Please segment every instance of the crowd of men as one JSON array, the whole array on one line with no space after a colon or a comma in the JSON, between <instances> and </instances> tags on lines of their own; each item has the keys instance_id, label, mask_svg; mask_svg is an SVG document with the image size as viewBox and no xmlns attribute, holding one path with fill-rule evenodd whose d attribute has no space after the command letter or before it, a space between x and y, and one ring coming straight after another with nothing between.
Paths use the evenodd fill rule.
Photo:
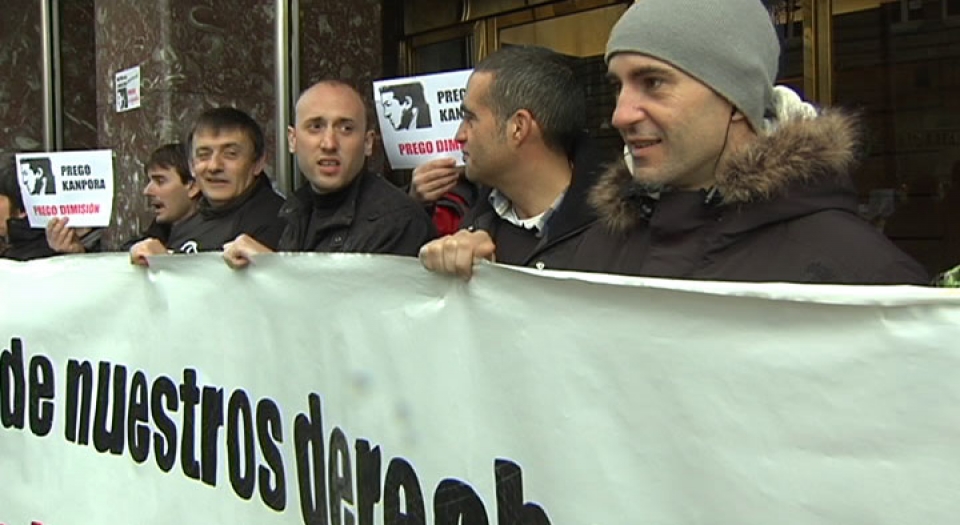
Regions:
<instances>
[{"instance_id":1,"label":"crowd of men","mask_svg":"<svg viewBox=\"0 0 960 525\"><path fill-rule=\"evenodd\" d=\"M307 185L285 199L274 191L265 172L264 132L248 114L233 108L209 109L197 119L183 144L162 145L147 161L145 193L156 219L141 237L126 244L133 264L148 265L152 256L220 250L229 267L246 268L259 254L276 251L356 252L418 256L428 270L470 278L478 259L543 268L691 279L857 284L928 284L926 271L857 214L857 194L849 176L859 151L860 122L837 108L817 110L786 89L774 86L781 47L768 13L759 0L645 0L632 5L614 26L606 46L607 75L618 93L612 123L626 143L622 160L610 166L585 132L586 94L564 56L533 46L507 46L478 63L468 81L457 139L465 166L459 169L452 159L436 159L417 168L406 193L365 168L374 147L373 119L359 91L338 80L321 81L303 92L296 104L295 124L288 129L288 146ZM29 229L15 176L5 172L0 183L0 233L10 245L3 257L23 259L98 249L96 233L67 227L66 221L53 220L44 231Z\"/></svg>"}]
</instances>

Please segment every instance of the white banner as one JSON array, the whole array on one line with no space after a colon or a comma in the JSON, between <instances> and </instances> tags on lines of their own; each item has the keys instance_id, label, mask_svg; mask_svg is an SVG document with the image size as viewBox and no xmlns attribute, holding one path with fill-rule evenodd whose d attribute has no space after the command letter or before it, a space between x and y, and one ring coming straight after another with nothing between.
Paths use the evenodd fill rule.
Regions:
<instances>
[{"instance_id":1,"label":"white banner","mask_svg":"<svg viewBox=\"0 0 960 525\"><path fill-rule=\"evenodd\" d=\"M42 153L25 153L16 155L17 169L21 186L21 192L30 225L36 228L43 228L54 217L68 218L70 227L109 227L112 210L114 186L112 150L91 150Z\"/></svg>"},{"instance_id":2,"label":"white banner","mask_svg":"<svg viewBox=\"0 0 960 525\"><path fill-rule=\"evenodd\" d=\"M711 283L545 274L484 264L470 283L426 273L415 260L381 256L299 254L260 257L244 272L229 271L216 254L156 257L148 271L130 265L122 253L51 258L24 263L0 262L0 523L8 525L170 524L543 524L954 525L960 510L960 290Z\"/></svg>"},{"instance_id":3,"label":"white banner","mask_svg":"<svg viewBox=\"0 0 960 525\"><path fill-rule=\"evenodd\" d=\"M395 169L411 169L435 158L452 157L462 166L463 161L459 143L454 139L462 118L461 106L465 95L467 82L472 70L461 70L450 72L378 81L373 82L374 99L385 148L391 167Z\"/></svg>"}]
</instances>

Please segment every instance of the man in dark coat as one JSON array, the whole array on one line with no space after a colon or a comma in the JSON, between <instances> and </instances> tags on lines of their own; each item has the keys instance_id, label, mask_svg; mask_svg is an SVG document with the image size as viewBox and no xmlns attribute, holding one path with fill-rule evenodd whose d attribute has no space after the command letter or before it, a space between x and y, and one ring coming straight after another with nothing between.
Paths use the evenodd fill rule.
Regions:
<instances>
[{"instance_id":1,"label":"man in dark coat","mask_svg":"<svg viewBox=\"0 0 960 525\"><path fill-rule=\"evenodd\" d=\"M602 219L580 245L573 264L577 269L649 276L719 280L859 284L924 284L929 281L923 268L857 215L857 196L849 175L859 144L857 124L853 118L831 110L819 114L785 88L774 88L780 47L766 9L755 0L646 0L631 7L612 30L606 49L609 76L618 84L618 99L612 122L626 142L627 158L607 174L591 195Z\"/></svg>"},{"instance_id":2,"label":"man in dark coat","mask_svg":"<svg viewBox=\"0 0 960 525\"><path fill-rule=\"evenodd\" d=\"M297 157L298 167L308 182L289 200L279 214L286 224L279 245L279 251L298 251L376 253L415 256L423 244L435 237L435 230L426 212L413 199L381 177L365 170L365 160L372 152L374 137L362 97L353 87L338 81L321 81L304 92L296 105L296 124L288 129L289 148ZM254 235L241 235L224 248L224 259L233 269L247 266L255 254L274 251Z\"/></svg>"},{"instance_id":3,"label":"man in dark coat","mask_svg":"<svg viewBox=\"0 0 960 525\"><path fill-rule=\"evenodd\" d=\"M173 225L166 239L149 238L136 244L129 250L133 264L146 265L148 256L170 252L189 253L222 250L225 244L243 233L257 236L268 246L277 247L284 224L277 214L285 200L273 190L271 182L263 170L266 162L265 141L262 129L248 114L235 108L221 107L205 111L196 121L189 135L188 149L192 170L202 193L197 213Z\"/></svg>"},{"instance_id":4,"label":"man in dark coat","mask_svg":"<svg viewBox=\"0 0 960 525\"><path fill-rule=\"evenodd\" d=\"M856 196L849 175L859 141L855 120L839 113L819 113L788 90L774 88L780 49L768 12L758 0L642 0L629 8L614 27L607 44L608 77L617 85L617 105L611 121L626 142L626 160L606 174L590 197L601 218L583 237L569 263L570 269L673 278L853 284L923 284L929 281L923 268L856 214ZM471 263L470 255L453 254L455 274ZM459 246L460 254L471 247Z\"/></svg>"},{"instance_id":5,"label":"man in dark coat","mask_svg":"<svg viewBox=\"0 0 960 525\"><path fill-rule=\"evenodd\" d=\"M123 243L120 248L127 251L143 239L155 238L165 244L174 226L187 220L197 212L201 195L199 187L190 170L186 147L180 143L168 143L159 147L152 152L144 167L147 183L142 193L148 200L148 204L155 217L149 226L139 235Z\"/></svg>"},{"instance_id":6,"label":"man in dark coat","mask_svg":"<svg viewBox=\"0 0 960 525\"><path fill-rule=\"evenodd\" d=\"M580 270L645 276L718 280L861 284L926 284L925 270L857 214L857 196L847 175L857 138L853 120L846 115L826 113L815 118L788 122L774 133L759 137L747 148L728 156L711 187L700 189L670 189L652 193L622 164L611 168L591 194L602 221L584 237L573 262Z\"/></svg>"},{"instance_id":7,"label":"man in dark coat","mask_svg":"<svg viewBox=\"0 0 960 525\"><path fill-rule=\"evenodd\" d=\"M486 258L509 264L546 268L565 269L583 233L595 219L585 196L601 171L583 135L586 116L586 96L565 57L547 49L529 46L511 46L492 54L477 65L469 79L463 104L463 119L455 138L461 145L467 178L485 188L463 223L464 230L430 243L421 251L421 260L428 269L470 277L474 258Z\"/></svg>"}]
</instances>

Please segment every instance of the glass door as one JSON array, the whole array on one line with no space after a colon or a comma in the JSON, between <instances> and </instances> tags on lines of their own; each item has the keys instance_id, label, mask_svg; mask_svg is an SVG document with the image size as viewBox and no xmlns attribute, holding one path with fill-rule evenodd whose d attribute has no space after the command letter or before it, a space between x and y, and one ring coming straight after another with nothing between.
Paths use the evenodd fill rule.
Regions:
<instances>
[{"instance_id":1,"label":"glass door","mask_svg":"<svg viewBox=\"0 0 960 525\"><path fill-rule=\"evenodd\" d=\"M960 96L960 6L948 0L832 0L833 99L835 104L858 111L863 116L867 145L866 158L855 176L862 198L861 212L903 249L919 260L933 273L960 263Z\"/></svg>"}]
</instances>

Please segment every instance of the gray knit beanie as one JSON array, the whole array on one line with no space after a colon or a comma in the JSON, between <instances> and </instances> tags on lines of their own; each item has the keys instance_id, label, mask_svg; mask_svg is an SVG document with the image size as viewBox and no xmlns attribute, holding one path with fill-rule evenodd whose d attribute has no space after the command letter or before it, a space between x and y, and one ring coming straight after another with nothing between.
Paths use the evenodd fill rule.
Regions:
<instances>
[{"instance_id":1,"label":"gray knit beanie","mask_svg":"<svg viewBox=\"0 0 960 525\"><path fill-rule=\"evenodd\" d=\"M613 55L623 52L640 53L669 63L697 79L728 100L744 114L755 131L763 130L763 115L772 109L773 87L777 74L780 46L768 12L759 0L639 0L626 11L613 28L606 47L605 59L608 63Z\"/></svg>"}]
</instances>

